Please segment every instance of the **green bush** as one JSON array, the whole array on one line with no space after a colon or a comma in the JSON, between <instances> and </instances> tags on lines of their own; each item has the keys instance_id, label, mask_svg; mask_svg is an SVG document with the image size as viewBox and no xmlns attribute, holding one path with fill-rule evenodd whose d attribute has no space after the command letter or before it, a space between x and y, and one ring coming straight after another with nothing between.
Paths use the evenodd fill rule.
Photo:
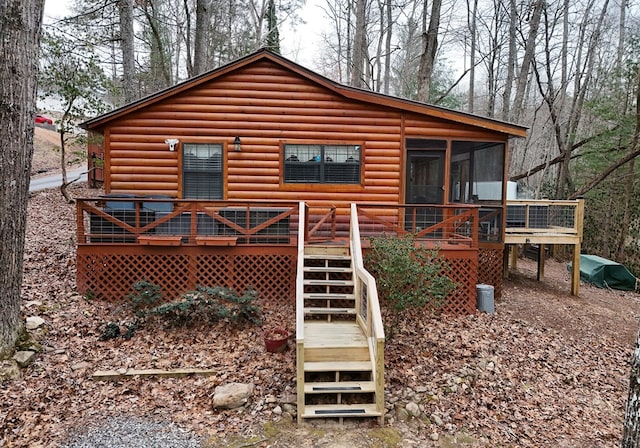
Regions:
<instances>
[{"instance_id":1,"label":"green bush","mask_svg":"<svg viewBox=\"0 0 640 448\"><path fill-rule=\"evenodd\" d=\"M136 313L149 307L156 306L163 301L163 297L160 286L145 280L134 283L132 287L133 291L127 296L130 301L130 305Z\"/></svg>"},{"instance_id":2,"label":"green bush","mask_svg":"<svg viewBox=\"0 0 640 448\"><path fill-rule=\"evenodd\" d=\"M196 290L183 294L179 300L168 302L144 311L145 316L160 316L174 323L188 323L202 320L211 322L225 320L234 323L246 321L259 325L261 324L261 311L255 303L258 297L258 292L251 288L245 291L243 295L238 295L233 289L221 287L211 287L197 286Z\"/></svg>"},{"instance_id":3,"label":"green bush","mask_svg":"<svg viewBox=\"0 0 640 448\"><path fill-rule=\"evenodd\" d=\"M393 315L392 323L386 329L389 339L396 332L406 310L412 308L427 308L436 311L444 305L449 294L455 290L456 284L445 274L450 268L437 249L428 249L417 246L414 234L400 237L391 236L371 237L370 242L370 250L365 260L368 269L376 279L377 286L380 297L387 304Z\"/></svg>"}]
</instances>

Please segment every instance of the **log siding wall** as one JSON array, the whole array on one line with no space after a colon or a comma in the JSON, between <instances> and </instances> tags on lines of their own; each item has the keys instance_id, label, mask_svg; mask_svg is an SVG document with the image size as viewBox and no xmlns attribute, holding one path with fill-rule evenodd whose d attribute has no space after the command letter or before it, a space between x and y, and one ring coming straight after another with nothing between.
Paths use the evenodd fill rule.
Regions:
<instances>
[{"instance_id":1,"label":"log siding wall","mask_svg":"<svg viewBox=\"0 0 640 448\"><path fill-rule=\"evenodd\" d=\"M315 206L337 206L342 214L347 214L350 202L404 203L404 137L417 137L451 139L483 139L505 141L504 135L396 109L348 99L271 61L262 60L145 107L111 122L105 130L106 166L106 191L114 193L154 194L182 197L181 172L181 145L172 153L165 142L166 138L178 138L181 143L223 143L224 200L304 200ZM283 145L294 143L361 144L363 169L361 185L319 184L283 184ZM233 143L236 136L241 138L241 151L235 153Z\"/></svg>"}]
</instances>

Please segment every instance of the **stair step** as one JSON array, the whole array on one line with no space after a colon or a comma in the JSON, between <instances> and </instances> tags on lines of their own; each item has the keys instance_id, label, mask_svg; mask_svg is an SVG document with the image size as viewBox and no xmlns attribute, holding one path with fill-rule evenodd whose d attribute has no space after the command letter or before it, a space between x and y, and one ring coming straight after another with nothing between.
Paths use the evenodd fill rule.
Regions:
<instances>
[{"instance_id":1,"label":"stair step","mask_svg":"<svg viewBox=\"0 0 640 448\"><path fill-rule=\"evenodd\" d=\"M338 393L368 393L375 392L375 384L371 381L346 381L344 382L317 382L305 383L304 387L305 391L305 394Z\"/></svg>"},{"instance_id":2,"label":"stair step","mask_svg":"<svg viewBox=\"0 0 640 448\"><path fill-rule=\"evenodd\" d=\"M351 260L351 256L350 255L338 254L304 254L304 258L310 260Z\"/></svg>"},{"instance_id":3,"label":"stair step","mask_svg":"<svg viewBox=\"0 0 640 448\"><path fill-rule=\"evenodd\" d=\"M304 362L304 372L334 372L338 371L343 372L351 372L358 371L365 372L372 371L372 365L371 361L321 361L317 362Z\"/></svg>"},{"instance_id":4,"label":"stair step","mask_svg":"<svg viewBox=\"0 0 640 448\"><path fill-rule=\"evenodd\" d=\"M302 269L306 272L310 272L333 273L333 272L338 273L349 273L354 271L351 267L320 267L310 266L306 266Z\"/></svg>"},{"instance_id":5,"label":"stair step","mask_svg":"<svg viewBox=\"0 0 640 448\"><path fill-rule=\"evenodd\" d=\"M303 279L303 285L314 286L353 286L354 282L351 280L337 280L315 279Z\"/></svg>"},{"instance_id":6,"label":"stair step","mask_svg":"<svg viewBox=\"0 0 640 448\"><path fill-rule=\"evenodd\" d=\"M326 307L328 308L316 307L309 307L304 309L304 313L307 314L343 314L352 315L356 314L356 310L353 308L334 308Z\"/></svg>"},{"instance_id":7,"label":"stair step","mask_svg":"<svg viewBox=\"0 0 640 448\"><path fill-rule=\"evenodd\" d=\"M355 298L353 294L328 293L303 293L303 299L308 300L354 300Z\"/></svg>"},{"instance_id":8,"label":"stair step","mask_svg":"<svg viewBox=\"0 0 640 448\"><path fill-rule=\"evenodd\" d=\"M338 417L380 417L382 414L376 410L375 404L353 404L349 405L345 404L330 404L328 405L313 405L305 406L302 414L302 418L315 418Z\"/></svg>"}]
</instances>

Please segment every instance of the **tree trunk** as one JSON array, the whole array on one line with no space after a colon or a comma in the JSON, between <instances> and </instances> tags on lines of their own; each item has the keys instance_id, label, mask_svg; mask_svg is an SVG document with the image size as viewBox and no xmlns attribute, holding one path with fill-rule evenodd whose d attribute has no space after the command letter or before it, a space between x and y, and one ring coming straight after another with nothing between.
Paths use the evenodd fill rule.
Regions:
<instances>
[{"instance_id":1,"label":"tree trunk","mask_svg":"<svg viewBox=\"0 0 640 448\"><path fill-rule=\"evenodd\" d=\"M138 95L136 89L135 78L136 80L135 66L133 12L133 0L119 0L118 4L120 24L120 40L123 62L123 90L125 103L129 103L137 99Z\"/></svg>"},{"instance_id":2,"label":"tree trunk","mask_svg":"<svg viewBox=\"0 0 640 448\"><path fill-rule=\"evenodd\" d=\"M366 51L366 41L365 24L366 0L356 0L356 20L354 37L353 42L352 70L351 73L351 84L353 87L362 88L365 86L364 79L364 67Z\"/></svg>"},{"instance_id":3,"label":"tree trunk","mask_svg":"<svg viewBox=\"0 0 640 448\"><path fill-rule=\"evenodd\" d=\"M620 448L636 448L640 447L640 333L639 331L631 361L631 368L628 397L625 412L625 417L623 429L623 437Z\"/></svg>"},{"instance_id":4,"label":"tree trunk","mask_svg":"<svg viewBox=\"0 0 640 448\"><path fill-rule=\"evenodd\" d=\"M524 102L526 89L529 84L529 75L531 66L534 60L536 45L536 40L543 10L546 3L542 0L537 0L535 4L531 19L529 23L530 27L529 32L525 46L525 51L517 80L516 91L515 97L512 109L512 118L514 122L518 122L522 115L525 107Z\"/></svg>"},{"instance_id":5,"label":"tree trunk","mask_svg":"<svg viewBox=\"0 0 640 448\"><path fill-rule=\"evenodd\" d=\"M442 0L433 0L432 5L428 29L423 34L423 51L421 55L418 74L418 86L417 101L425 102L429 101L431 82L435 65L435 61L438 45L438 32L440 20L440 15ZM422 14L426 14L425 10Z\"/></svg>"},{"instance_id":6,"label":"tree trunk","mask_svg":"<svg viewBox=\"0 0 640 448\"><path fill-rule=\"evenodd\" d=\"M515 0L509 0L509 46L507 66L507 71L503 96L502 115L502 120L507 120L511 118L511 93L515 75L515 64L517 52L517 34L517 8Z\"/></svg>"},{"instance_id":7,"label":"tree trunk","mask_svg":"<svg viewBox=\"0 0 640 448\"><path fill-rule=\"evenodd\" d=\"M0 262L0 346L0 358L12 352L20 327L20 294L23 271L23 261L29 181L33 148L33 135L36 93L36 76L38 69L38 51L44 4L44 0L3 0L0 4L0 28L2 35L0 42L0 99L0 167Z\"/></svg>"},{"instance_id":8,"label":"tree trunk","mask_svg":"<svg viewBox=\"0 0 640 448\"><path fill-rule=\"evenodd\" d=\"M478 0L474 0L472 5L469 4L469 0L467 0L468 15L468 19L467 19L471 42L470 43L470 52L469 56L470 62L469 83L468 100L468 113L474 113L475 87L476 43L476 20ZM493 73L489 73L490 78Z\"/></svg>"},{"instance_id":9,"label":"tree trunk","mask_svg":"<svg viewBox=\"0 0 640 448\"><path fill-rule=\"evenodd\" d=\"M209 27L209 17L210 5L209 0L197 0L196 5L196 24L194 48L193 76L202 73L206 70L208 33Z\"/></svg>"}]
</instances>

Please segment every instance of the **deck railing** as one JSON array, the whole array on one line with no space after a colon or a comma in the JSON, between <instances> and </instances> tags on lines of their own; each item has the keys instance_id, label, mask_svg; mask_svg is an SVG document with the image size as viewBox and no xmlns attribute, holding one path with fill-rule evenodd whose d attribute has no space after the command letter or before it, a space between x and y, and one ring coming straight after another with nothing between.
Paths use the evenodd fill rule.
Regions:
<instances>
[{"instance_id":1,"label":"deck railing","mask_svg":"<svg viewBox=\"0 0 640 448\"><path fill-rule=\"evenodd\" d=\"M291 223L298 211L298 204L290 202L220 201L181 200L168 198L116 197L77 199L77 230L78 244L133 244L175 246L184 245L287 245L292 246L296 244L295 237L297 229L292 228Z\"/></svg>"},{"instance_id":2,"label":"deck railing","mask_svg":"<svg viewBox=\"0 0 640 448\"><path fill-rule=\"evenodd\" d=\"M533 233L546 233L576 235L581 235L584 212L584 200L507 200L506 234Z\"/></svg>"},{"instance_id":3,"label":"deck railing","mask_svg":"<svg viewBox=\"0 0 640 448\"><path fill-rule=\"evenodd\" d=\"M358 207L352 203L351 208L350 241L350 250L352 255L354 274L354 292L356 300L356 319L369 341L369 348L373 362L373 380L376 387L376 410L384 415L384 347L385 335L377 292L376 282L373 276L364 268L358 214Z\"/></svg>"},{"instance_id":4,"label":"deck railing","mask_svg":"<svg viewBox=\"0 0 640 448\"><path fill-rule=\"evenodd\" d=\"M326 208L315 207L310 210L308 206L305 206L305 219L304 223L305 235L304 242L316 242L329 241L335 239L337 234L336 207L334 206Z\"/></svg>"},{"instance_id":5,"label":"deck railing","mask_svg":"<svg viewBox=\"0 0 640 448\"><path fill-rule=\"evenodd\" d=\"M385 204L357 204L357 214L361 236L366 238L383 234L399 236L411 233L415 235L418 239L431 241L440 246L449 245L458 245L468 248L478 248L479 213L480 207L465 205L407 205Z\"/></svg>"}]
</instances>

